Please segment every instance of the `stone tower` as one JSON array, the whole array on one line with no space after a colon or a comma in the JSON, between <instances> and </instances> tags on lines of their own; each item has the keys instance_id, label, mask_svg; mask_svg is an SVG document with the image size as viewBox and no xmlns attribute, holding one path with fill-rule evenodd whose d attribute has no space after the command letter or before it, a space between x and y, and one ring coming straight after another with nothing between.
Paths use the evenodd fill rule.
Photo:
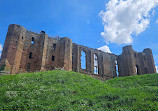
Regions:
<instances>
[{"instance_id":1,"label":"stone tower","mask_svg":"<svg viewBox=\"0 0 158 111\"><path fill-rule=\"evenodd\" d=\"M1 64L5 64L5 70L10 70L12 74L14 74L18 72L19 70L21 60L24 44L26 32L25 28L21 26L14 24L10 25L9 26L9 27L5 42L4 47L2 53L1 60Z\"/></svg>"},{"instance_id":2,"label":"stone tower","mask_svg":"<svg viewBox=\"0 0 158 111\"><path fill-rule=\"evenodd\" d=\"M52 70L55 68L63 68L70 71L72 70L72 40L66 37L59 39L48 37L48 36L43 30L39 33L35 33L27 30L23 27L15 24L11 24L13 25L9 25L9 27L4 46L0 63L1 67L4 63L5 65L5 70L9 70L11 74L14 74L24 72L44 71L45 70Z\"/></svg>"}]
</instances>

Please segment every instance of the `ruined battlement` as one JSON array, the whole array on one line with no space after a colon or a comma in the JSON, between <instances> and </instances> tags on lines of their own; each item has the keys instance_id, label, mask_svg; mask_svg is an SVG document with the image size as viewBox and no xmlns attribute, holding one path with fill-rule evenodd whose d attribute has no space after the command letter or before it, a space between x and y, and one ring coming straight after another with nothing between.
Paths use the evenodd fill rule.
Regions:
<instances>
[{"instance_id":1,"label":"ruined battlement","mask_svg":"<svg viewBox=\"0 0 158 111\"><path fill-rule=\"evenodd\" d=\"M70 71L81 72L79 73L95 74L100 76L104 78L113 78L118 76L123 77L123 76L138 75L150 73L155 73L156 71L153 57L151 49L147 48L142 52L138 52L134 51L131 45L123 47L123 51L121 55L117 55L110 53L106 53L102 51L73 43L71 39L66 37L61 37L63 38L58 37L54 38L50 37L43 31L37 33L27 30L22 26L15 24L8 25L9 26L0 62L0 66L5 65L5 70L10 71L11 74L15 74L25 72L31 72L48 70L52 70L57 68L61 68ZM84 52L85 64L85 68L82 68L81 60L82 54Z\"/></svg>"}]
</instances>

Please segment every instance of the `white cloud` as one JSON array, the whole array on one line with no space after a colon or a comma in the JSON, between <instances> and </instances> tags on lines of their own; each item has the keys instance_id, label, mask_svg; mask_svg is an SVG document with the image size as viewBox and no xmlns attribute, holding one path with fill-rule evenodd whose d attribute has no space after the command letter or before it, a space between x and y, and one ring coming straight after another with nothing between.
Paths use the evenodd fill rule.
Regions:
<instances>
[{"instance_id":1,"label":"white cloud","mask_svg":"<svg viewBox=\"0 0 158 111\"><path fill-rule=\"evenodd\" d=\"M158 74L158 66L156 66L156 70Z\"/></svg>"},{"instance_id":2,"label":"white cloud","mask_svg":"<svg viewBox=\"0 0 158 111\"><path fill-rule=\"evenodd\" d=\"M158 23L158 18L156 21L157 25Z\"/></svg>"},{"instance_id":3,"label":"white cloud","mask_svg":"<svg viewBox=\"0 0 158 111\"><path fill-rule=\"evenodd\" d=\"M111 53L111 52L108 46L106 45L104 46L103 46L97 49L100 50L102 50L100 51Z\"/></svg>"},{"instance_id":4,"label":"white cloud","mask_svg":"<svg viewBox=\"0 0 158 111\"><path fill-rule=\"evenodd\" d=\"M2 44L0 44L0 52L1 52L3 48L2 49Z\"/></svg>"},{"instance_id":5,"label":"white cloud","mask_svg":"<svg viewBox=\"0 0 158 111\"><path fill-rule=\"evenodd\" d=\"M101 33L107 43L112 42L112 43L125 44L132 43L133 41L132 35L137 35L144 31L148 26L150 22L150 17L152 14L154 10L153 10L158 4L158 0L110 0L106 5L106 11L101 11L100 14L101 15L104 26L104 32Z\"/></svg>"}]
</instances>

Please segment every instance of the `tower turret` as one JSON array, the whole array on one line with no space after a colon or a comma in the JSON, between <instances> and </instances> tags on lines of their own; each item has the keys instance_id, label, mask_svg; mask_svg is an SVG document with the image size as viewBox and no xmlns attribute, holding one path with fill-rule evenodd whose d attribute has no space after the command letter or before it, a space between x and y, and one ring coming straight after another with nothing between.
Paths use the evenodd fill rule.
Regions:
<instances>
[{"instance_id":1,"label":"tower turret","mask_svg":"<svg viewBox=\"0 0 158 111\"><path fill-rule=\"evenodd\" d=\"M11 71L12 74L18 73L17 72L19 69L21 59L24 43L26 33L26 29L23 27L19 25L15 24L10 24L12 25L9 25L8 31L5 42L4 47L2 53L1 60L1 64L5 64L5 70Z\"/></svg>"}]
</instances>

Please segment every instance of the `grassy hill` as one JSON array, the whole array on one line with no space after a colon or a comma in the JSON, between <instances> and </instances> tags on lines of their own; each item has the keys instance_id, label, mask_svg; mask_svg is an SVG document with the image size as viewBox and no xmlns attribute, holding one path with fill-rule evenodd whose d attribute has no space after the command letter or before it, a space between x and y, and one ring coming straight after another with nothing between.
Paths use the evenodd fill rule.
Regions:
<instances>
[{"instance_id":1,"label":"grassy hill","mask_svg":"<svg viewBox=\"0 0 158 111\"><path fill-rule=\"evenodd\" d=\"M0 76L0 110L12 110L10 111L18 110L25 111L23 110L56 111L71 111L75 110L76 111L80 110L84 111L144 111L158 111L158 74L154 74L138 76L126 77L121 78L117 78L110 80L104 82L93 78L86 75L73 72L61 71L50 71L34 73L14 75Z\"/></svg>"}]
</instances>

